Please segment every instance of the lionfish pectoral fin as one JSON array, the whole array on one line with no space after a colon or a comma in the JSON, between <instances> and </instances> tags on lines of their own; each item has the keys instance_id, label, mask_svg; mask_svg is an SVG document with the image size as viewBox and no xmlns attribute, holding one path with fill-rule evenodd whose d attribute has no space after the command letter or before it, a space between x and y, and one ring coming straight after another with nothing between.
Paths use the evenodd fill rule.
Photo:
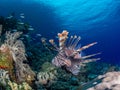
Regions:
<instances>
[{"instance_id":1,"label":"lionfish pectoral fin","mask_svg":"<svg viewBox=\"0 0 120 90\"><path fill-rule=\"evenodd\" d=\"M71 61L69 60L64 60L64 64L68 67L72 66L71 65Z\"/></svg>"},{"instance_id":2,"label":"lionfish pectoral fin","mask_svg":"<svg viewBox=\"0 0 120 90\"><path fill-rule=\"evenodd\" d=\"M85 59L98 55L102 53L95 53L97 54L93 54L81 57L81 59Z\"/></svg>"},{"instance_id":3,"label":"lionfish pectoral fin","mask_svg":"<svg viewBox=\"0 0 120 90\"><path fill-rule=\"evenodd\" d=\"M94 62L100 60L100 58L95 58L91 59L87 59L83 61L84 65L85 63Z\"/></svg>"},{"instance_id":4,"label":"lionfish pectoral fin","mask_svg":"<svg viewBox=\"0 0 120 90\"><path fill-rule=\"evenodd\" d=\"M86 49L98 43L96 42L89 44L78 49L77 52L81 52L81 51Z\"/></svg>"},{"instance_id":5,"label":"lionfish pectoral fin","mask_svg":"<svg viewBox=\"0 0 120 90\"><path fill-rule=\"evenodd\" d=\"M74 75L78 75L80 71L80 67L76 65L74 65L70 67L65 68Z\"/></svg>"},{"instance_id":6,"label":"lionfish pectoral fin","mask_svg":"<svg viewBox=\"0 0 120 90\"><path fill-rule=\"evenodd\" d=\"M77 53L74 57L74 59L80 59L81 58L81 54Z\"/></svg>"},{"instance_id":7,"label":"lionfish pectoral fin","mask_svg":"<svg viewBox=\"0 0 120 90\"><path fill-rule=\"evenodd\" d=\"M65 51L66 56L70 56L73 52L73 50L67 49L63 50Z\"/></svg>"}]
</instances>

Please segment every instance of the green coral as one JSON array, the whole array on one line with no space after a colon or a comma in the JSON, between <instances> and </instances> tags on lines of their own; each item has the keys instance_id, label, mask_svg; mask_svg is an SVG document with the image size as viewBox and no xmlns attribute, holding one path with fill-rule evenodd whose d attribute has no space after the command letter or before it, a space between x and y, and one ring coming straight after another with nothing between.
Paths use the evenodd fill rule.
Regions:
<instances>
[{"instance_id":1,"label":"green coral","mask_svg":"<svg viewBox=\"0 0 120 90\"><path fill-rule=\"evenodd\" d=\"M57 71L56 67L51 64L52 63L46 62L42 65L42 71L37 74L38 83L41 84L52 84L53 83L56 78L57 80L56 74L57 76Z\"/></svg>"},{"instance_id":2,"label":"green coral","mask_svg":"<svg viewBox=\"0 0 120 90\"><path fill-rule=\"evenodd\" d=\"M52 63L46 62L42 65L42 71L49 71L47 72L52 71L53 71L57 68L51 64Z\"/></svg>"},{"instance_id":3,"label":"green coral","mask_svg":"<svg viewBox=\"0 0 120 90\"><path fill-rule=\"evenodd\" d=\"M9 88L10 86L10 90L33 90L29 85L28 83L24 82L22 84L18 84L14 82L11 82L9 79L8 84Z\"/></svg>"},{"instance_id":4,"label":"green coral","mask_svg":"<svg viewBox=\"0 0 120 90\"><path fill-rule=\"evenodd\" d=\"M0 66L9 67L10 64L9 63L7 59L7 55L0 53Z\"/></svg>"}]
</instances>

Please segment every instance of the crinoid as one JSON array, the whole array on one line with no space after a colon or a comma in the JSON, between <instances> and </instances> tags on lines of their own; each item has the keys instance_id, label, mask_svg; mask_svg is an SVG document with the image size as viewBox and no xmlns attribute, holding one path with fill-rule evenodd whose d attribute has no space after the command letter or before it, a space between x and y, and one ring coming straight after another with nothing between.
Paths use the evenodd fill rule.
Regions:
<instances>
[{"instance_id":1,"label":"crinoid","mask_svg":"<svg viewBox=\"0 0 120 90\"><path fill-rule=\"evenodd\" d=\"M62 33L58 33L59 45L59 47L56 45L53 39L49 40L49 41L54 47L57 52L58 50L58 54L53 58L52 62L55 66L60 67L64 66L66 70L70 72L74 75L79 75L77 74L81 71L80 70L81 65L85 65L83 64L94 61L98 60L101 58L89 59L89 58L98 54L100 54L100 53L88 55L87 56L83 56L82 57L81 52L84 50L98 43L96 42L92 43L82 47L79 47L77 50L76 47L78 47L78 44L81 38L80 36L71 36L69 40L68 35L68 33L65 29Z\"/></svg>"}]
</instances>

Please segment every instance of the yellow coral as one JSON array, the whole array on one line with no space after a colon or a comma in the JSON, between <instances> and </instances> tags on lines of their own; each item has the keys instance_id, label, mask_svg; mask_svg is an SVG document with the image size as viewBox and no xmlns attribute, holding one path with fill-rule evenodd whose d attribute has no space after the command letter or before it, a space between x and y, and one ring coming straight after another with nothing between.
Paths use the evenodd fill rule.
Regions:
<instances>
[{"instance_id":1,"label":"yellow coral","mask_svg":"<svg viewBox=\"0 0 120 90\"><path fill-rule=\"evenodd\" d=\"M13 65L13 60L12 56L10 52L10 50L7 46L3 44L0 48L0 69L3 69L9 71L10 77L10 78L15 79L15 77L13 71L14 66Z\"/></svg>"},{"instance_id":2,"label":"yellow coral","mask_svg":"<svg viewBox=\"0 0 120 90\"><path fill-rule=\"evenodd\" d=\"M24 82L22 84L18 84L14 82L11 82L9 79L8 84L10 86L11 90L33 90L29 85L28 83Z\"/></svg>"}]
</instances>

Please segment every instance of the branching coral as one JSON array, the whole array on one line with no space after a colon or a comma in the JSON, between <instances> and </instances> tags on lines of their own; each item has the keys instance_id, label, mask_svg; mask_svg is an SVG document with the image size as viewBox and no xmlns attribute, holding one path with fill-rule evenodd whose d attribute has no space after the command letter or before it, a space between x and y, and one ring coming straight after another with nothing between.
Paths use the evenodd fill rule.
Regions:
<instances>
[{"instance_id":1,"label":"branching coral","mask_svg":"<svg viewBox=\"0 0 120 90\"><path fill-rule=\"evenodd\" d=\"M61 66L65 67L65 69L75 75L79 75L78 74L80 70L81 65L82 65L89 62L95 61L100 59L101 58L89 59L89 58L98 54L99 54L99 53L86 56L82 56L81 53L81 51L86 49L98 43L96 42L92 43L82 47L77 48L77 44L80 42L78 41L82 38L75 36L71 36L69 40L67 42L68 34L68 33L65 29L62 33L58 33L59 42L59 46L58 48L53 39L49 40L49 41L54 47L58 53L53 59L52 62L55 66L59 67L63 67Z\"/></svg>"}]
</instances>

